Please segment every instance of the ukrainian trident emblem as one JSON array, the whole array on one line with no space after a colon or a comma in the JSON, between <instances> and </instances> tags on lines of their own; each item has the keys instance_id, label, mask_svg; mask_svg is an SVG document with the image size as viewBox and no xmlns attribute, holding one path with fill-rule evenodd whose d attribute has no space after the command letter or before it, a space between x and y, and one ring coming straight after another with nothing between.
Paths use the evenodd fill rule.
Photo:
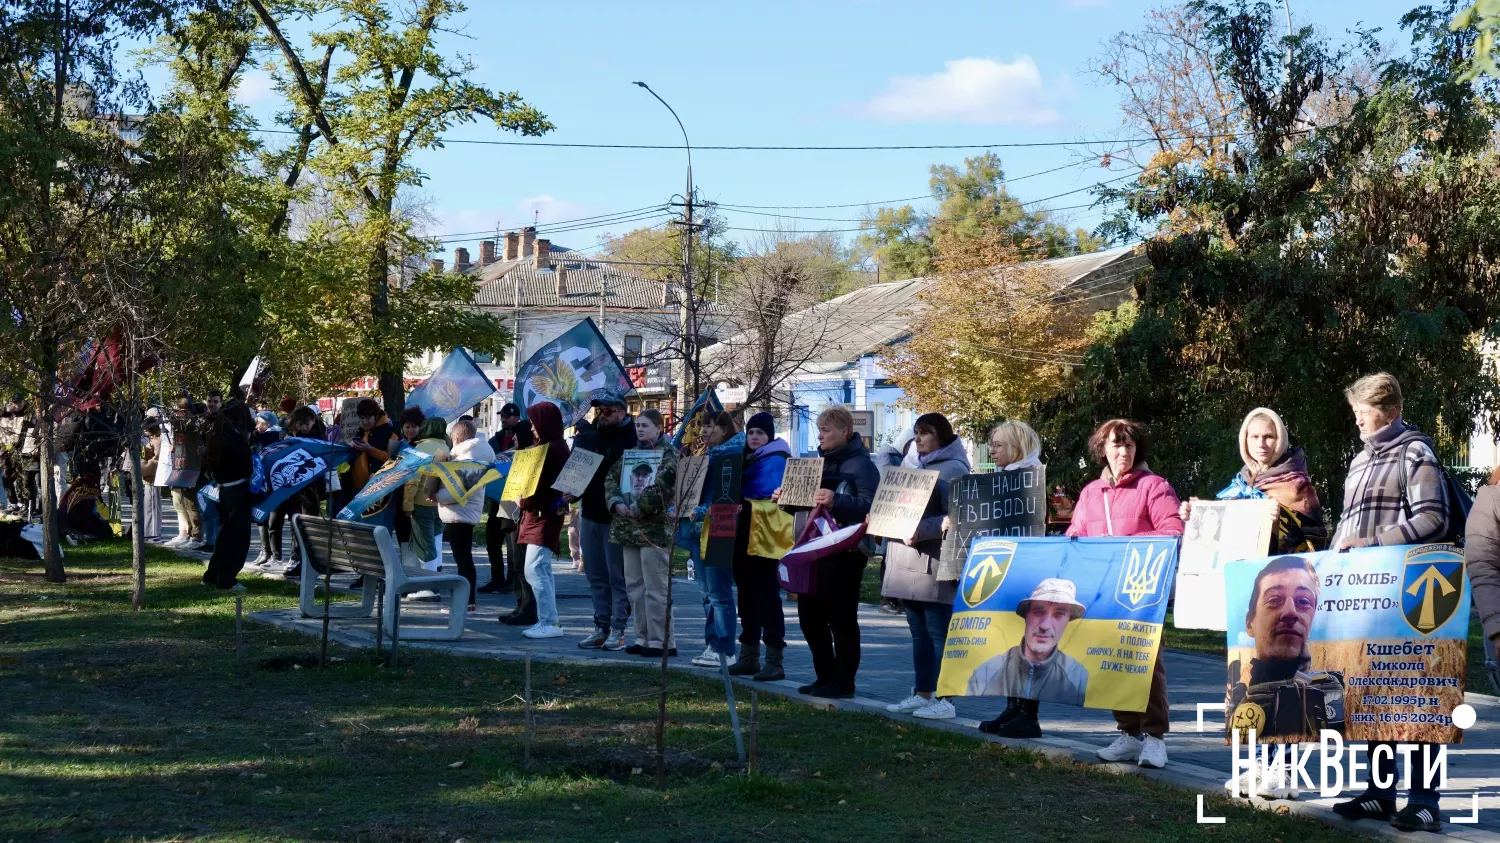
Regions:
<instances>
[{"instance_id":1,"label":"ukrainian trident emblem","mask_svg":"<svg viewBox=\"0 0 1500 843\"><path fill-rule=\"evenodd\" d=\"M1170 580L1170 570L1175 557L1175 541L1166 539L1150 542L1129 542L1120 563L1120 571L1116 594L1116 600L1127 609L1133 611L1153 606L1165 599L1168 590L1162 586Z\"/></svg>"}]
</instances>

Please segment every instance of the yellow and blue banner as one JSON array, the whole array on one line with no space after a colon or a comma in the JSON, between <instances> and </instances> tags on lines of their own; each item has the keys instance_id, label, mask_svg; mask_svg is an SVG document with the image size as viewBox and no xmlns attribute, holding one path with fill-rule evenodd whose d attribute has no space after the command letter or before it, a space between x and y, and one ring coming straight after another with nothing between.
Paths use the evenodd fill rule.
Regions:
<instances>
[{"instance_id":1,"label":"yellow and blue banner","mask_svg":"<svg viewBox=\"0 0 1500 843\"><path fill-rule=\"evenodd\" d=\"M536 351L517 372L513 401L522 411L536 403L545 401L558 407L565 428L575 425L589 413L591 397L603 391L623 397L633 391L633 385L625 369L591 319L585 319Z\"/></svg>"},{"instance_id":2,"label":"yellow and blue banner","mask_svg":"<svg viewBox=\"0 0 1500 843\"><path fill-rule=\"evenodd\" d=\"M408 397L406 405L420 408L427 417L440 417L450 424L497 391L494 383L488 378L468 351L461 346L454 348L426 381L414 389Z\"/></svg>"},{"instance_id":3,"label":"yellow and blue banner","mask_svg":"<svg viewBox=\"0 0 1500 843\"><path fill-rule=\"evenodd\" d=\"M1348 740L1458 743L1462 732L1452 723L1451 712L1464 701L1470 600L1463 549L1447 544L1363 548L1345 552L1326 551L1229 562L1224 566L1229 671L1226 692L1226 726L1246 738L1252 729L1261 743L1315 741L1323 729L1339 732Z\"/></svg>"},{"instance_id":4,"label":"yellow and blue banner","mask_svg":"<svg viewBox=\"0 0 1500 843\"><path fill-rule=\"evenodd\" d=\"M349 446L310 438L288 437L265 448L260 454L259 466L263 467L265 495L251 510L252 520L263 524L281 504L328 472L345 464L352 459L354 452Z\"/></svg>"},{"instance_id":5,"label":"yellow and blue banner","mask_svg":"<svg viewBox=\"0 0 1500 843\"><path fill-rule=\"evenodd\" d=\"M960 580L937 687L938 696L1011 696L1112 710L1145 711L1155 662L1158 654L1177 553L1176 536L1107 538L1023 537L973 539Z\"/></svg>"},{"instance_id":6,"label":"yellow and blue banner","mask_svg":"<svg viewBox=\"0 0 1500 843\"><path fill-rule=\"evenodd\" d=\"M388 461L370 477L366 484L336 516L340 520L391 526L394 522L393 494L417 473L421 467L433 462L433 455L415 448L405 448L399 455Z\"/></svg>"},{"instance_id":7,"label":"yellow and blue banner","mask_svg":"<svg viewBox=\"0 0 1500 843\"><path fill-rule=\"evenodd\" d=\"M467 460L431 463L418 467L418 476L437 477L457 505L466 505L472 496L495 481L504 479L508 474L510 462L489 462Z\"/></svg>"}]
</instances>

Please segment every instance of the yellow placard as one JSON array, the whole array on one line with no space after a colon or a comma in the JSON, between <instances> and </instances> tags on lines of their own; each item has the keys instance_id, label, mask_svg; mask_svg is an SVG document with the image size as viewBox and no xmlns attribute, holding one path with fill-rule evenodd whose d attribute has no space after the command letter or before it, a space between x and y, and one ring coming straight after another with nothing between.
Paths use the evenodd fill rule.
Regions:
<instances>
[{"instance_id":1,"label":"yellow placard","mask_svg":"<svg viewBox=\"0 0 1500 843\"><path fill-rule=\"evenodd\" d=\"M533 447L517 450L514 454L510 471L502 495L502 500L518 503L521 499L535 494L538 486L548 448L547 442Z\"/></svg>"}]
</instances>

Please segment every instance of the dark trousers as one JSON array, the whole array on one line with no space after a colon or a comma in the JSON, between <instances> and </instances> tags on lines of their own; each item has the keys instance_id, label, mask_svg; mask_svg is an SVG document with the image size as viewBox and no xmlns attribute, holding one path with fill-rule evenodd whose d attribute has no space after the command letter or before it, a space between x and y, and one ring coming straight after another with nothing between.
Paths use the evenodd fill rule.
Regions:
<instances>
[{"instance_id":1,"label":"dark trousers","mask_svg":"<svg viewBox=\"0 0 1500 843\"><path fill-rule=\"evenodd\" d=\"M458 569L459 574L469 582L469 596L468 601L471 605L476 602L477 576L473 556L473 543L474 525L466 523L448 523L443 525L445 537Z\"/></svg>"},{"instance_id":2,"label":"dark trousers","mask_svg":"<svg viewBox=\"0 0 1500 843\"><path fill-rule=\"evenodd\" d=\"M264 549L269 556L296 564L300 564L301 557L299 545L293 540L290 559L283 555L283 528L290 515L300 514L301 510L300 502L295 496L281 504L272 514L268 520L268 543Z\"/></svg>"},{"instance_id":3,"label":"dark trousers","mask_svg":"<svg viewBox=\"0 0 1500 843\"><path fill-rule=\"evenodd\" d=\"M953 603L925 602L904 600L903 604L912 641L914 675L914 692L932 693L936 691L947 633L953 612Z\"/></svg>"},{"instance_id":4,"label":"dark trousers","mask_svg":"<svg viewBox=\"0 0 1500 843\"><path fill-rule=\"evenodd\" d=\"M812 656L818 682L852 688L860 661L860 631L858 621L859 593L867 560L862 553L852 552L822 559L818 564L816 594L801 596L798 601L798 621Z\"/></svg>"},{"instance_id":5,"label":"dark trousers","mask_svg":"<svg viewBox=\"0 0 1500 843\"><path fill-rule=\"evenodd\" d=\"M1368 792L1387 799L1395 800L1399 776L1398 762L1402 756L1396 752L1396 742L1370 742L1369 747L1370 768ZM1411 755L1411 786L1408 793L1408 803L1438 807L1440 794L1436 788L1439 778L1433 763L1432 787L1426 786L1428 769L1424 762L1424 750L1435 761L1439 744L1417 744ZM1383 755L1377 760L1374 753L1377 746L1387 746L1391 755ZM1377 779L1388 783L1388 787L1380 787L1375 784Z\"/></svg>"},{"instance_id":6,"label":"dark trousers","mask_svg":"<svg viewBox=\"0 0 1500 843\"><path fill-rule=\"evenodd\" d=\"M1144 735L1161 738L1168 732L1170 724L1168 693L1163 658L1158 654L1153 671L1149 693L1148 706L1146 712L1113 711L1119 730L1134 737Z\"/></svg>"},{"instance_id":7,"label":"dark trousers","mask_svg":"<svg viewBox=\"0 0 1500 843\"><path fill-rule=\"evenodd\" d=\"M491 501L489 518L486 525L486 548L490 560L492 581L508 582L515 600L515 615L527 618L535 618L537 610L532 590L525 577L525 564L516 542L516 532L514 523L497 515L498 506Z\"/></svg>"},{"instance_id":8,"label":"dark trousers","mask_svg":"<svg viewBox=\"0 0 1500 843\"><path fill-rule=\"evenodd\" d=\"M767 648L781 649L785 647L785 620L776 570L778 562L765 558L737 554L733 566L734 579L738 589L737 602L742 630L739 639L742 644L752 645L763 642Z\"/></svg>"},{"instance_id":9,"label":"dark trousers","mask_svg":"<svg viewBox=\"0 0 1500 843\"><path fill-rule=\"evenodd\" d=\"M228 589L235 584L238 573L243 569L251 542L250 492L248 481L233 486L221 487L219 506L220 522L219 535L203 581L221 589Z\"/></svg>"}]
</instances>

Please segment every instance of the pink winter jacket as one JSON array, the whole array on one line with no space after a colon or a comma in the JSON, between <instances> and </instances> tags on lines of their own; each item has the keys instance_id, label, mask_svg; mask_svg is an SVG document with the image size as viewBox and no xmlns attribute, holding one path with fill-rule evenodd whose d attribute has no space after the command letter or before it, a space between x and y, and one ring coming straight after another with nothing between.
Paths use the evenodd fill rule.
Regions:
<instances>
[{"instance_id":1,"label":"pink winter jacket","mask_svg":"<svg viewBox=\"0 0 1500 843\"><path fill-rule=\"evenodd\" d=\"M1119 478L1112 478L1107 467L1098 480L1092 482L1079 494L1067 536L1078 537L1162 535L1182 535L1185 527L1179 513L1180 501L1168 481L1154 473L1142 462Z\"/></svg>"}]
</instances>

